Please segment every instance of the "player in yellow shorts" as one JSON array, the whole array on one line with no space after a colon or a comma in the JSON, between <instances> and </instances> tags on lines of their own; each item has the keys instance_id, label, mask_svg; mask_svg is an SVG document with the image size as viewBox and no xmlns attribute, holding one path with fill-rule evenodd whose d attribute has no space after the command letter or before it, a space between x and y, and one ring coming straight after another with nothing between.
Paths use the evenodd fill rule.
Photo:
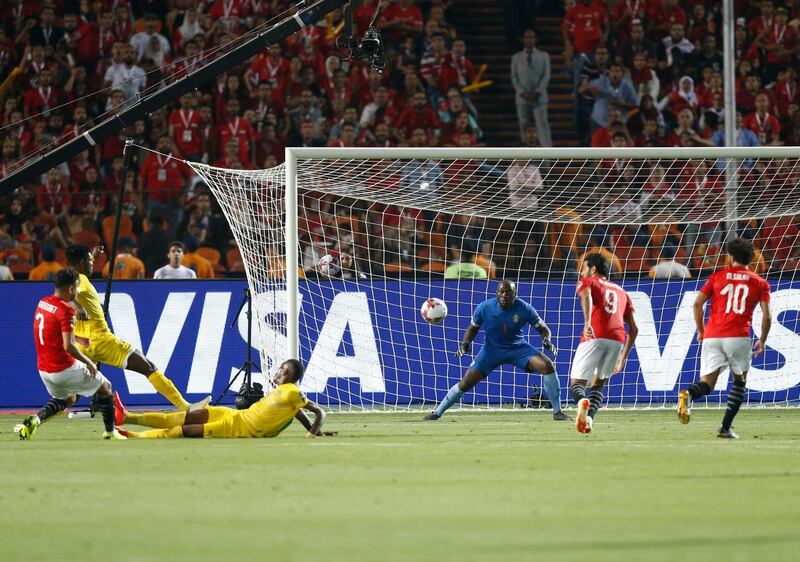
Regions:
<instances>
[{"instance_id":1,"label":"player in yellow shorts","mask_svg":"<svg viewBox=\"0 0 800 562\"><path fill-rule=\"evenodd\" d=\"M77 311L77 320L75 328L75 338L80 350L94 362L134 371L143 374L157 391L166 398L179 410L186 411L201 407L208 403L208 398L194 405L186 401L174 385L141 351L134 349L132 345L116 337L111 331L106 321L98 293L88 278L92 272L95 258L104 251L101 245L91 251L84 245L74 245L67 248L66 257L69 265L78 271L80 282L74 304Z\"/></svg>"},{"instance_id":2,"label":"player in yellow shorts","mask_svg":"<svg viewBox=\"0 0 800 562\"><path fill-rule=\"evenodd\" d=\"M135 413L127 412L115 393L115 425L134 424L157 428L148 431L136 432L121 430L122 434L132 438L176 438L187 437L224 438L237 437L241 438L274 437L281 433L296 417L308 431L308 436L334 436L337 432L321 432L325 417L322 409L304 396L297 385L303 377L304 368L300 362L292 359L281 364L273 380L277 387L270 394L244 410L236 410L226 407L206 407L191 412L161 413L155 412ZM313 424L302 409L310 411L315 415Z\"/></svg>"}]
</instances>

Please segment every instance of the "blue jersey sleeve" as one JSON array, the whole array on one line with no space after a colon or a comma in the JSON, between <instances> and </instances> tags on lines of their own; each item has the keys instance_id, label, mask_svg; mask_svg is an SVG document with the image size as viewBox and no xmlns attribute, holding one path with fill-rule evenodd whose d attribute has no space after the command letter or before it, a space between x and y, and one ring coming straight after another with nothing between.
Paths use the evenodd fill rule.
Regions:
<instances>
[{"instance_id":1,"label":"blue jersey sleeve","mask_svg":"<svg viewBox=\"0 0 800 562\"><path fill-rule=\"evenodd\" d=\"M486 306L486 300L477 306L473 314L472 324L478 326L482 326L484 322L484 313Z\"/></svg>"},{"instance_id":2,"label":"blue jersey sleeve","mask_svg":"<svg viewBox=\"0 0 800 562\"><path fill-rule=\"evenodd\" d=\"M534 307L528 303L525 303L527 313L528 321L531 325L535 326L541 322L541 319L538 313Z\"/></svg>"}]
</instances>

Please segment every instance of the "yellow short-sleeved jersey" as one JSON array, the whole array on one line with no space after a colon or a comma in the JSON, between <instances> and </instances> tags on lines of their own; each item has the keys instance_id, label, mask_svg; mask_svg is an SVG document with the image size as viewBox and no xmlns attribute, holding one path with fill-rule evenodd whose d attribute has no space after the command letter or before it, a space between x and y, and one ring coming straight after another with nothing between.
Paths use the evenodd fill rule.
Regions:
<instances>
[{"instance_id":1,"label":"yellow short-sleeved jersey","mask_svg":"<svg viewBox=\"0 0 800 562\"><path fill-rule=\"evenodd\" d=\"M88 320L76 320L75 335L84 338L95 339L111 333L106 321L97 291L89 280L84 274L79 274L79 285L76 297L77 302L86 310L88 316Z\"/></svg>"},{"instance_id":2,"label":"yellow short-sleeved jersey","mask_svg":"<svg viewBox=\"0 0 800 562\"><path fill-rule=\"evenodd\" d=\"M294 383L287 383L279 386L268 395L245 410L239 412L243 422L249 427L254 437L273 437L279 434L293 419L299 410L308 404L308 400Z\"/></svg>"}]
</instances>

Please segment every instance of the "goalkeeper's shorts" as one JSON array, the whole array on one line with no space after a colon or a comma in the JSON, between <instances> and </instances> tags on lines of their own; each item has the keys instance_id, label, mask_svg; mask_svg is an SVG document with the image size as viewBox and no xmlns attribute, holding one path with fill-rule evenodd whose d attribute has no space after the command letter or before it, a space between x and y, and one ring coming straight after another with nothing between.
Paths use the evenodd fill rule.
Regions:
<instances>
[{"instance_id":1,"label":"goalkeeper's shorts","mask_svg":"<svg viewBox=\"0 0 800 562\"><path fill-rule=\"evenodd\" d=\"M94 362L120 368L126 368L128 360L134 349L132 345L118 338L112 334L99 338L88 340L89 346L84 345L85 341L83 338L78 339L77 343L80 350Z\"/></svg>"},{"instance_id":2,"label":"goalkeeper's shorts","mask_svg":"<svg viewBox=\"0 0 800 562\"><path fill-rule=\"evenodd\" d=\"M526 370L529 362L531 358L542 354L541 350L526 342L516 344L508 348L499 349L490 347L484 344L480 352L470 366L470 369L474 369L487 375L500 365L506 364L515 366L522 370Z\"/></svg>"}]
</instances>

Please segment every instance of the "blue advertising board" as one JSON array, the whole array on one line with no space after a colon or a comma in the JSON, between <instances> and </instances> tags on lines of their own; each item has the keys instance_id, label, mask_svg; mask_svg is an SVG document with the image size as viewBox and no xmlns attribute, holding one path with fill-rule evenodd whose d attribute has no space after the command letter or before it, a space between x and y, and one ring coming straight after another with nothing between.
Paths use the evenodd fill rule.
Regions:
<instances>
[{"instance_id":1,"label":"blue advertising board","mask_svg":"<svg viewBox=\"0 0 800 562\"><path fill-rule=\"evenodd\" d=\"M471 359L453 357L475 305L494 293L495 281L395 281L323 282L301 281L300 341L302 358L308 369L302 388L321 404L383 405L400 406L436 402L459 379ZM245 286L244 281L190 281L128 282L115 282L110 315L111 325L119 337L134 344L168 375L190 400L221 393L246 358L246 315L236 316ZM674 400L678 389L697 377L699 354L691 308L701 282L641 281L625 285L634 303L641 334L623 373L615 376L607 388L609 404L660 405ZM53 290L49 282L20 282L0 284L4 304L0 353L0 408L37 407L48 399L37 372L32 330L33 312L39 299ZM797 403L800 398L800 283L773 282L772 305L775 319L765 355L755 359L748 383L750 402ZM569 366L579 341L582 319L573 282L541 282L520 282L519 295L533 304L551 327L560 351L556 361L565 399ZM465 397L465 402L501 404L525 402L531 385L541 385L538 376L503 367ZM142 375L100 366L129 405L167 406ZM428 325L419 315L419 305L430 295L446 300L450 312L443 325ZM256 317L285 317L285 294L261 294L253 302ZM277 356L285 354L285 334L270 333L254 334L254 346L266 345ZM539 345L538 335L532 330L531 343ZM728 386L722 378L717 391ZM753 325L761 324L758 310ZM479 334L474 352L483 340Z\"/></svg>"}]
</instances>

